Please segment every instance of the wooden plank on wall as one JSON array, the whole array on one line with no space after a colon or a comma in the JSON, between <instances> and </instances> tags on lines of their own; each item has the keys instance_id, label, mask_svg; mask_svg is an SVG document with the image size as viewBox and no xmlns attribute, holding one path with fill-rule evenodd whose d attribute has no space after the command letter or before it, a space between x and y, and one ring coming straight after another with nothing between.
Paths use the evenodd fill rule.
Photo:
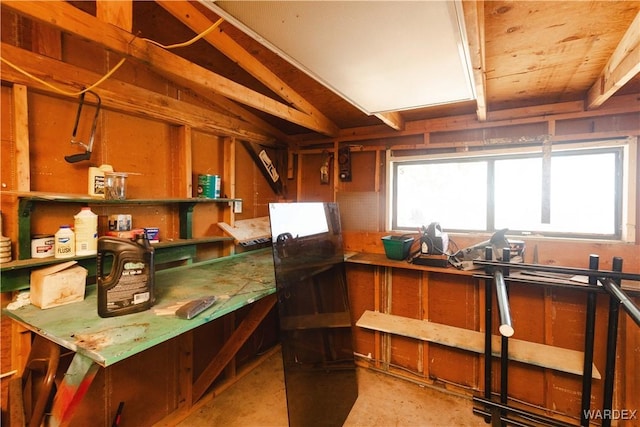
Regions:
<instances>
[{"instance_id":1,"label":"wooden plank on wall","mask_svg":"<svg viewBox=\"0 0 640 427\"><path fill-rule=\"evenodd\" d=\"M261 217L235 221L232 225L219 221L218 226L231 236L235 238L237 244L243 243L259 239L264 239L271 238L271 232L269 218L269 216Z\"/></svg>"},{"instance_id":2,"label":"wooden plank on wall","mask_svg":"<svg viewBox=\"0 0 640 427\"><path fill-rule=\"evenodd\" d=\"M28 103L27 98L27 90L26 86L20 85L14 85L12 89L14 110L14 123L16 147L16 159L17 191L30 191L30 172L29 149Z\"/></svg>"},{"instance_id":3,"label":"wooden plank on wall","mask_svg":"<svg viewBox=\"0 0 640 427\"><path fill-rule=\"evenodd\" d=\"M62 58L62 54L61 31L39 23L34 23L32 31L32 47L33 51L46 56L60 60Z\"/></svg>"},{"instance_id":4,"label":"wooden plank on wall","mask_svg":"<svg viewBox=\"0 0 640 427\"><path fill-rule=\"evenodd\" d=\"M135 115L166 121L173 124L188 125L196 129L218 134L237 136L250 141L271 143L273 138L263 135L258 128L240 120L195 105L153 92L131 84L108 79L93 90L102 98L102 107ZM0 47L3 58L20 66L25 71L64 91L75 92L79 86L88 86L99 80L102 76L69 64L32 53L1 42ZM59 92L33 80L2 62L0 69L3 80L17 84L27 85L31 88L58 96Z\"/></svg>"},{"instance_id":5,"label":"wooden plank on wall","mask_svg":"<svg viewBox=\"0 0 640 427\"><path fill-rule=\"evenodd\" d=\"M177 127L176 161L172 164L174 165L173 172L175 174L173 182L175 187L171 190L179 197L183 197L190 198L193 194L192 159L192 131L191 126L186 125Z\"/></svg>"},{"instance_id":6,"label":"wooden plank on wall","mask_svg":"<svg viewBox=\"0 0 640 427\"><path fill-rule=\"evenodd\" d=\"M410 337L478 353L484 353L484 333L437 323L376 312L367 310L357 322L356 326ZM509 339L509 359L521 362L582 376L584 356L582 352L536 343L513 339ZM493 336L492 343L492 354L500 357L500 336ZM595 366L593 366L593 378L601 379L601 375Z\"/></svg>"}]
</instances>

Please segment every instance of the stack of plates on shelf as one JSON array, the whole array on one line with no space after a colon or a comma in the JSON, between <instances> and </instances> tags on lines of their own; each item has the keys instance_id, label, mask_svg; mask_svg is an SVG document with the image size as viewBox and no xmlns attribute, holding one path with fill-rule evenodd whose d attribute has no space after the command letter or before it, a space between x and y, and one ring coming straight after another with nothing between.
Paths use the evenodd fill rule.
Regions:
<instances>
[{"instance_id":1,"label":"stack of plates on shelf","mask_svg":"<svg viewBox=\"0 0 640 427\"><path fill-rule=\"evenodd\" d=\"M12 260L11 249L11 239L7 237L1 236L0 237L0 263L8 262Z\"/></svg>"}]
</instances>

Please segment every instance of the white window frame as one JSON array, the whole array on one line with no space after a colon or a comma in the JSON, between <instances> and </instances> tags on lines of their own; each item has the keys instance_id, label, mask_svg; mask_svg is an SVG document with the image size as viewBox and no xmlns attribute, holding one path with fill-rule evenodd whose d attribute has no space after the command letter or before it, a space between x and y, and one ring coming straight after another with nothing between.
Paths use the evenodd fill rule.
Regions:
<instances>
[{"instance_id":1,"label":"white window frame","mask_svg":"<svg viewBox=\"0 0 640 427\"><path fill-rule=\"evenodd\" d=\"M637 147L637 137L592 141L563 143L557 142L551 145L551 152L558 152L585 149L608 148L622 148L623 154L622 201L621 236L619 241L630 243L635 243L636 227L636 208L637 204L636 195L638 182ZM479 158L499 155L530 154L540 154L543 149L540 145L535 147L520 147L493 149L469 152L462 152L416 155L403 155L403 150L386 149L386 196L385 219L386 230L393 232L392 226L394 175L394 164L398 163L431 160L452 160L472 157Z\"/></svg>"}]
</instances>

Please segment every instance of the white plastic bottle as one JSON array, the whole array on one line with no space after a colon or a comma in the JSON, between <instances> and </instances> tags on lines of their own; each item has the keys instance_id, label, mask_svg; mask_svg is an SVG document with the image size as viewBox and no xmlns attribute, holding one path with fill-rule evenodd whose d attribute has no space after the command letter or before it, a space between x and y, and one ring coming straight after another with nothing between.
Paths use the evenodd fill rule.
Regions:
<instances>
[{"instance_id":1,"label":"white plastic bottle","mask_svg":"<svg viewBox=\"0 0 640 427\"><path fill-rule=\"evenodd\" d=\"M75 248L75 255L79 256L86 255L93 255L97 254L98 224L98 215L92 212L90 207L82 207L80 212L74 216Z\"/></svg>"},{"instance_id":2,"label":"white plastic bottle","mask_svg":"<svg viewBox=\"0 0 640 427\"><path fill-rule=\"evenodd\" d=\"M69 258L75 256L75 235L70 225L62 225L59 230L55 233L54 250L54 258Z\"/></svg>"},{"instance_id":3,"label":"white plastic bottle","mask_svg":"<svg viewBox=\"0 0 640 427\"><path fill-rule=\"evenodd\" d=\"M104 164L99 167L89 167L88 174L88 195L93 196L105 198L105 172L113 172L112 165Z\"/></svg>"}]
</instances>

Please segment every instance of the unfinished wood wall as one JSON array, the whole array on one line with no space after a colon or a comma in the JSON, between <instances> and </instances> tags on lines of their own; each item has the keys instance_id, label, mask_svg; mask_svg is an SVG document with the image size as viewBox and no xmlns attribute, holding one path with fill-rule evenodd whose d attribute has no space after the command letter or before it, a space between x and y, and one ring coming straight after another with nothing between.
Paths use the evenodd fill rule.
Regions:
<instances>
[{"instance_id":1,"label":"unfinished wood wall","mask_svg":"<svg viewBox=\"0 0 640 427\"><path fill-rule=\"evenodd\" d=\"M378 211L340 208L343 219L345 252L385 253L380 238L388 234L384 227L385 207L385 151L389 149L415 153L470 150L489 145L512 146L541 143L543 136L550 135L553 142L601 139L630 136L636 137L640 134L639 107L636 96L613 99L608 106L597 112L567 111L559 105L553 114L518 118L522 110L504 111L502 118L511 115L510 120L497 120L483 124L470 118L454 117L414 123L405 135L392 138L383 130L369 139L357 135L326 146L330 149L350 145L353 166L353 182L341 182L333 170L331 185L338 202L346 194L379 198ZM348 279L353 321L357 321L366 309L478 331L482 329L483 290L477 280L464 275L428 273L410 270L380 268L372 266L348 265ZM471 352L415 339L355 327L354 332L355 350L361 363L412 380L469 393L477 392L483 388L482 356ZM518 339L583 352L586 298L583 293L565 290L532 288L522 284L510 287L510 298ZM510 367L509 390L512 398L532 408L549 412L573 422L580 417L581 391L581 376L514 361ZM532 262L535 247L541 264L587 268L590 253L600 255L600 269L611 269L614 255L624 258L624 271L640 273L640 234L636 228L636 243L577 241L560 239L524 238L527 249L525 261ZM614 408L631 409L639 407L640 370L637 356L640 351L640 333L637 326L621 311L615 386ZM319 186L320 151L315 148L299 154L313 170L304 174L300 193L300 200L313 197L329 200L329 190ZM603 374L605 363L606 333L608 298L598 297L595 365ZM593 379L592 408L602 408L604 379ZM461 248L486 239L487 235L454 235L449 236ZM378 227L371 227L367 217L378 217ZM499 376L493 378L493 391L499 391ZM640 188L635 184L636 201L640 200ZM639 223L640 213L637 209L635 223ZM632 420L624 425L634 425Z\"/></svg>"},{"instance_id":2,"label":"unfinished wood wall","mask_svg":"<svg viewBox=\"0 0 640 427\"><path fill-rule=\"evenodd\" d=\"M278 199L240 143L233 136L215 131L215 109L202 100L183 92L145 67L126 64L118 70L117 79L108 81L102 88L108 88L99 116L91 160L73 164L65 161L63 156L81 152L80 148L70 144L78 103L78 96L62 95L42 86L3 66L2 84L0 88L0 135L2 151L0 158L1 200L4 235L12 238L14 259L18 258L18 208L16 192L32 191L83 195L87 194L88 167L109 164L117 171L130 172L127 185L127 197L141 199L186 198L195 194L198 174L216 174L222 177L221 195L243 199L243 212L234 216L239 219L268 215L268 203ZM107 51L94 45L7 13L3 10L2 29L3 57L19 54L27 67L46 68L64 89L76 91L89 82L95 82L116 63ZM129 365L117 368L96 383L92 402L106 401L99 416L106 421L121 398L131 401L128 392L144 393L145 385L158 392L147 397L157 400L158 418L177 405L170 373L179 368L170 356L178 351L175 343L168 343L167 351L139 357ZM178 205L159 203L155 205L118 207L98 206L92 209L103 218L110 214L125 213L133 216L133 227L159 226L161 240L177 239L179 235ZM28 340L3 315L0 329L2 346L0 372L7 373L20 369L28 350ZM44 202L35 204L32 216L32 233L37 234L53 234L61 224L70 224L80 207L73 204L49 204ZM211 203L195 206L193 218L193 237L219 236L224 235L217 222L234 222L229 206ZM263 331L242 350L234 363L240 366L264 348L260 345L274 345L274 326L271 322L268 332ZM79 141L88 142L96 101L92 94L87 94L77 134ZM149 364L168 375L153 375L148 380L132 381L133 387L125 392L127 385L113 383L128 371L139 372L139 366ZM207 243L198 246L197 261L227 254L234 248L231 243ZM234 319L227 319L212 326L217 336L224 337L233 325ZM1 380L3 414L6 409L6 386L11 375ZM2 293L2 308L14 297L10 293ZM48 54L42 57L29 54L29 50ZM234 374L234 368L226 370L226 377ZM151 420L142 413L140 420ZM295 195L295 181L290 184ZM220 348L212 344L209 349Z\"/></svg>"},{"instance_id":3,"label":"unfinished wood wall","mask_svg":"<svg viewBox=\"0 0 640 427\"><path fill-rule=\"evenodd\" d=\"M326 144L324 149L304 149L304 145L295 153L293 174L286 179L287 200L318 201L355 200L353 208L341 208L343 219L346 215L345 250L383 253L380 237L385 235L385 149L390 148L410 152L470 150L487 145L512 145L550 134L555 142L640 135L639 104L636 95L610 99L601 109L586 112L581 102L490 112L486 124L468 116L442 118L409 123L403 132L392 132L387 128L357 129L341 139L309 142ZM222 192L244 200L243 212L235 216L238 220L268 215L268 202L279 200L255 167L245 149L232 138L215 132L211 124L216 109L210 103L178 89L144 67L125 64L118 72L119 83L108 82L104 87L110 94L101 114L91 165L112 164L117 170L134 172L129 181L129 196L139 198L186 197L194 191L194 175L213 172L223 175ZM86 190L87 164L69 165L62 158L76 150L69 143L77 104L72 97L57 95L4 67L0 94L0 122L2 191L41 191L83 194ZM399 270L385 273L372 267L350 267L348 276L354 321L366 310L380 309L410 318L428 320L478 330L481 293L473 279L444 274L436 275ZM61 83L77 88L98 78L115 65L115 57L95 45L10 15L2 20L3 55L21 55L25 64L34 69L47 68ZM476 391L481 383L480 357L468 352L405 338L355 329L356 352L373 357L375 366L428 383L445 383L458 388ZM518 287L513 292L514 312L526 339L580 349L584 307L578 297L566 292L549 292ZM516 397L531 404L552 408L573 418L578 400L576 377L518 364L510 387ZM625 258L624 271L640 272L640 231L636 231L636 245L525 239L530 251L537 244L541 263L583 267L590 252L601 255L601 268L609 269L612 255ZM628 408L640 408L639 334L636 327L621 315L621 342L619 346L618 375L616 404ZM140 207L132 212L137 225L159 225L163 239L178 235L175 207ZM77 208L65 207L36 207L33 232L52 233L61 223L70 221ZM222 233L212 224L229 219L228 210L213 206L198 207L194 221L194 235L204 236ZM2 194L4 234L16 241L17 229L15 198ZM340 182L336 169L337 148L351 146L353 181ZM11 334L3 317L1 372L7 372L14 366L6 350ZM333 155L330 184L320 184L320 166L325 153ZM461 248L486 236L452 236ZM601 343L603 318L601 298L598 314L598 338ZM206 249L204 257L217 256L224 251L217 246ZM599 404L601 383L594 383L594 408ZM90 117L81 120L82 138L86 140ZM33 51L34 55L13 49L13 45ZM365 200L368 207L363 211L356 200ZM596 364L602 366L602 353L598 353ZM2 294L3 307L11 297ZM518 315L526 310L532 316L524 318ZM636 224L640 223L640 208L636 211ZM640 200L640 190L636 189L636 201ZM12 351L20 347L13 341ZM65 59L63 63L49 58Z\"/></svg>"}]
</instances>

